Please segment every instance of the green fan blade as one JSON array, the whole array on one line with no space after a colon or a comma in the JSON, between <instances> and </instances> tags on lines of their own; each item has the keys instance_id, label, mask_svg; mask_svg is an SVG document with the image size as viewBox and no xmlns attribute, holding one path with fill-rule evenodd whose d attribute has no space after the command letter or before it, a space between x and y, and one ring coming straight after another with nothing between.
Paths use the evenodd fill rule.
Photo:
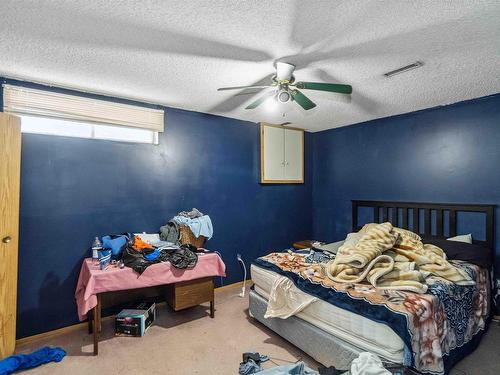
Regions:
<instances>
[{"instance_id":1,"label":"green fan blade","mask_svg":"<svg viewBox=\"0 0 500 375\"><path fill-rule=\"evenodd\" d=\"M298 82L294 85L300 89L315 90L323 91L340 93L345 94L352 94L352 86L343 84L324 83L316 82Z\"/></svg>"},{"instance_id":2,"label":"green fan blade","mask_svg":"<svg viewBox=\"0 0 500 375\"><path fill-rule=\"evenodd\" d=\"M290 92L293 98L303 109L308 110L313 108L317 105L304 95L304 94L297 90L293 90Z\"/></svg>"},{"instance_id":3,"label":"green fan blade","mask_svg":"<svg viewBox=\"0 0 500 375\"><path fill-rule=\"evenodd\" d=\"M268 99L275 95L275 93L276 92L272 91L265 94L247 106L245 109L254 109Z\"/></svg>"}]
</instances>

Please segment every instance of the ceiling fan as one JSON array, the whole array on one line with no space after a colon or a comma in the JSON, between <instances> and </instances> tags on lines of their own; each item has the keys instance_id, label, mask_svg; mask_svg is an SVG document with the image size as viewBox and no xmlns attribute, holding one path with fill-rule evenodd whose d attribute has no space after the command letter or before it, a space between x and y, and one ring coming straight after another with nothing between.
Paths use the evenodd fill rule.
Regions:
<instances>
[{"instance_id":1,"label":"ceiling fan","mask_svg":"<svg viewBox=\"0 0 500 375\"><path fill-rule=\"evenodd\" d=\"M352 88L350 85L318 82L295 82L295 78L293 74L296 65L283 62L276 62L276 74L272 77L272 81L269 85L249 86L239 86L218 88L218 91L250 89L258 89L273 88L273 90L267 92L256 100L248 105L245 109L253 109L269 99L273 98L282 104L290 101L294 101L301 106L305 111L316 107L316 104L313 102L298 89L309 90L314 90L332 92L344 94L352 94Z\"/></svg>"}]
</instances>

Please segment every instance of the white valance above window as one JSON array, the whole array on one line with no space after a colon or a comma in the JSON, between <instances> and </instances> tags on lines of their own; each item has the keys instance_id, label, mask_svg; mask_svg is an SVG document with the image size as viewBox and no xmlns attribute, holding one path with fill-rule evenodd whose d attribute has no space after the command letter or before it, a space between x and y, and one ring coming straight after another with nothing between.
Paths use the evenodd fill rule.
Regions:
<instances>
[{"instance_id":1,"label":"white valance above window","mask_svg":"<svg viewBox=\"0 0 500 375\"><path fill-rule=\"evenodd\" d=\"M164 132L164 111L160 110L90 98L10 85L4 84L4 112L21 115L40 116L77 121L116 125L127 127L147 129L157 132Z\"/></svg>"}]
</instances>

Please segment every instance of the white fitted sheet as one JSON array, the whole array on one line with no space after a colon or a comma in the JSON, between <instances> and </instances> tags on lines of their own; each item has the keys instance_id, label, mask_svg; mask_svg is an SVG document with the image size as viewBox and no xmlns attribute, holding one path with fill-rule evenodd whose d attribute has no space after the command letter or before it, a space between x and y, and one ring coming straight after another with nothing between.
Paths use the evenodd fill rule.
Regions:
<instances>
[{"instance_id":1,"label":"white fitted sheet","mask_svg":"<svg viewBox=\"0 0 500 375\"><path fill-rule=\"evenodd\" d=\"M321 300L318 300L297 314L296 316L337 337L363 350L372 352L394 362L402 363L403 359L403 350L404 344L400 337L390 328L384 324L376 322L357 314L348 311ZM251 278L255 285L255 291L267 300L274 280L274 278L281 276L278 273L252 265L251 268Z\"/></svg>"}]
</instances>

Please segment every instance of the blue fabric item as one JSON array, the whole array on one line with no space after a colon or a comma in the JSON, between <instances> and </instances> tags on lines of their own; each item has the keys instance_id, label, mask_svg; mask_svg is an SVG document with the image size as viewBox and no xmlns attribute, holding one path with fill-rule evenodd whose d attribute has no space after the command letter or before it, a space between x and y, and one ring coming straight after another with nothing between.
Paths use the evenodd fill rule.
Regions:
<instances>
[{"instance_id":1,"label":"blue fabric item","mask_svg":"<svg viewBox=\"0 0 500 375\"><path fill-rule=\"evenodd\" d=\"M119 259L123 250L123 249L126 244L128 239L126 235L122 235L114 238L111 238L111 236L106 236L102 237L102 242L104 250L105 249L111 249L111 255L112 259Z\"/></svg>"},{"instance_id":2,"label":"blue fabric item","mask_svg":"<svg viewBox=\"0 0 500 375\"><path fill-rule=\"evenodd\" d=\"M294 364L285 365L267 369L257 373L259 375L318 375L318 372L307 367L304 362L298 362Z\"/></svg>"},{"instance_id":3,"label":"blue fabric item","mask_svg":"<svg viewBox=\"0 0 500 375\"><path fill-rule=\"evenodd\" d=\"M0 361L0 375L7 375L20 370L23 370L39 366L39 365L54 361L55 362L59 362L65 357L66 353L62 348L58 347L52 348L48 347L44 347L30 354L23 354L10 356Z\"/></svg>"},{"instance_id":4,"label":"blue fabric item","mask_svg":"<svg viewBox=\"0 0 500 375\"><path fill-rule=\"evenodd\" d=\"M148 254L144 254L144 257L149 261L155 261L158 257L160 254L160 250L154 250L154 251Z\"/></svg>"},{"instance_id":5,"label":"blue fabric item","mask_svg":"<svg viewBox=\"0 0 500 375\"><path fill-rule=\"evenodd\" d=\"M205 237L209 240L213 235L213 228L211 220L208 215L204 215L197 218L192 219L182 216L175 216L172 220L181 225L188 225L190 229L196 238L201 235Z\"/></svg>"}]
</instances>

